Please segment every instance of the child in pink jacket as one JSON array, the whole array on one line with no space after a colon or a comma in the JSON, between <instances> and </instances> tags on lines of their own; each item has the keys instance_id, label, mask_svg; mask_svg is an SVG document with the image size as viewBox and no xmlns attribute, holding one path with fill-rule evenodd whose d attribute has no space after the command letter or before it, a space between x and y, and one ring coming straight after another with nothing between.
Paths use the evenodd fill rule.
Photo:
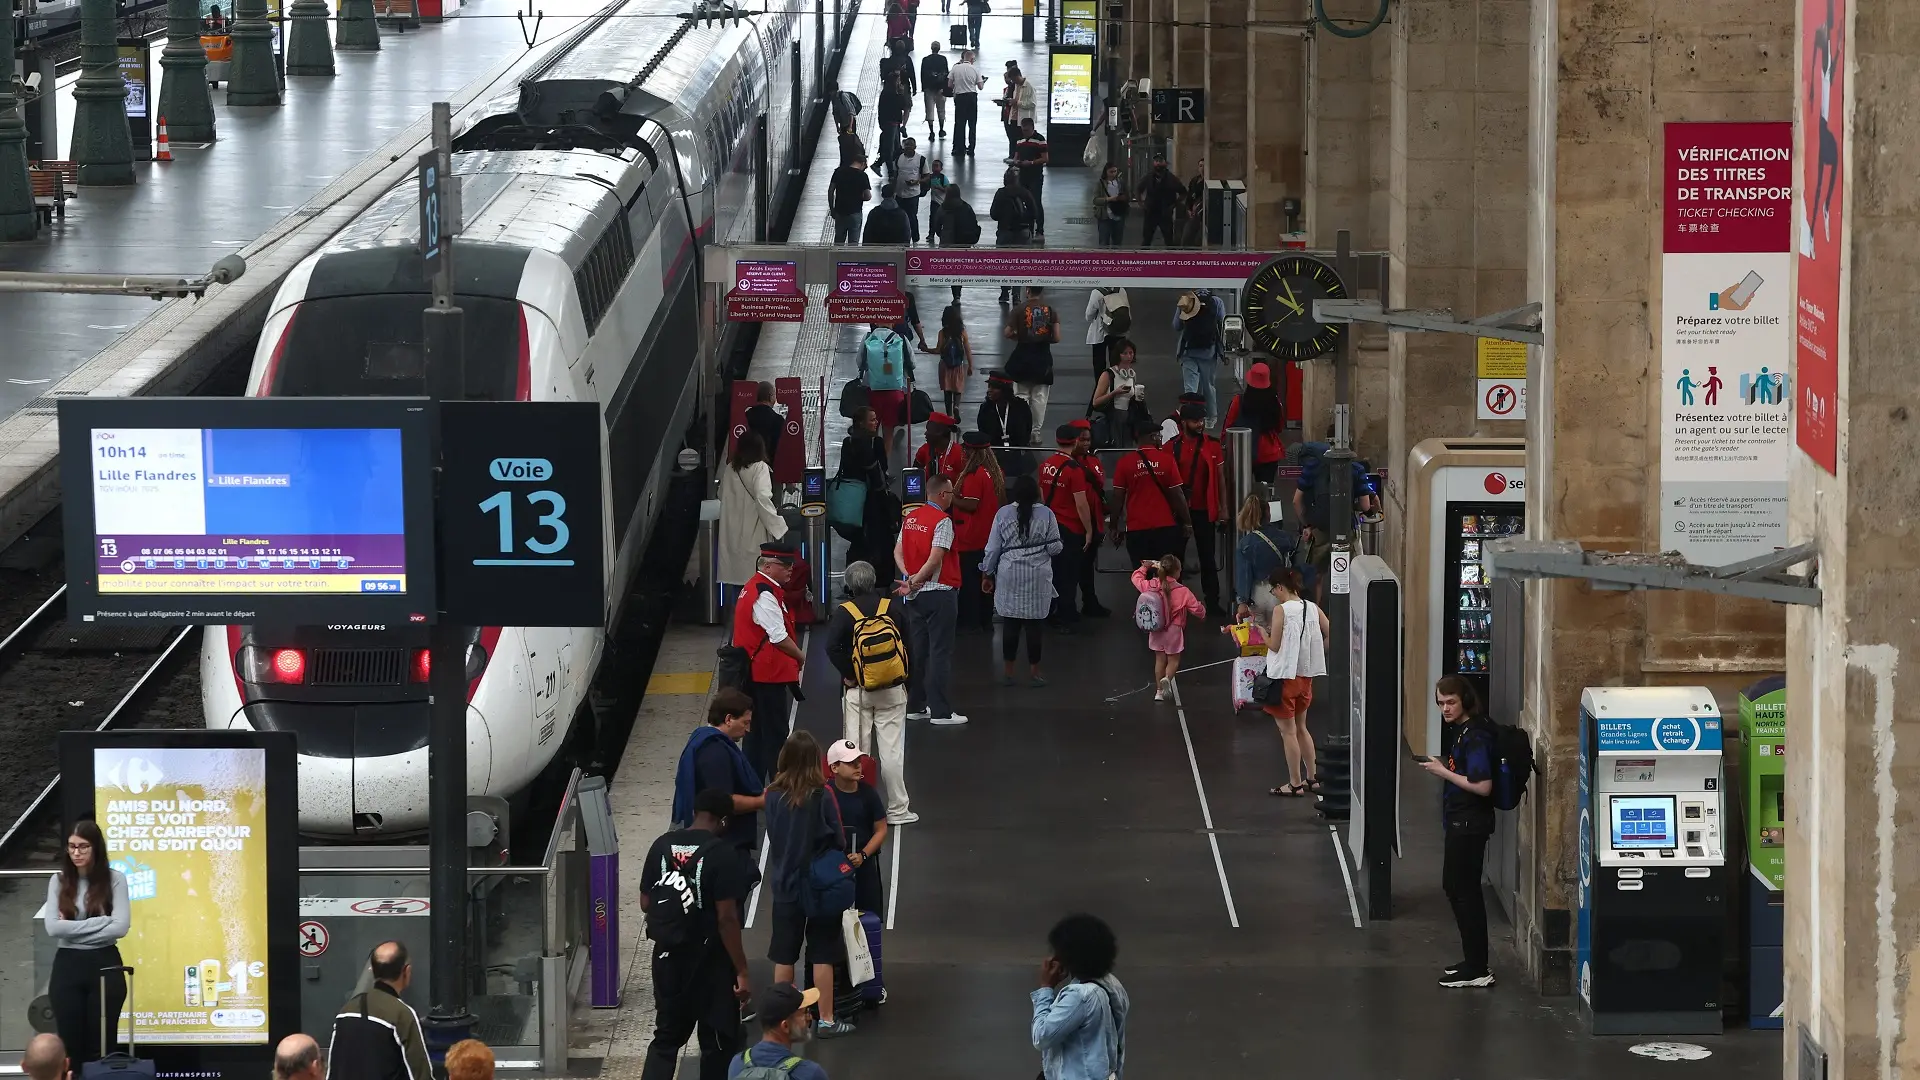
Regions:
<instances>
[{"instance_id":1,"label":"child in pink jacket","mask_svg":"<svg viewBox=\"0 0 1920 1080\"><path fill-rule=\"evenodd\" d=\"M1133 585L1141 593L1158 592L1161 600L1161 628L1149 632L1148 644L1155 656L1155 701L1162 701L1170 697L1184 647L1184 631L1188 615L1205 616L1205 607L1181 581L1182 565L1178 557L1169 555L1158 561L1144 559L1132 576Z\"/></svg>"}]
</instances>

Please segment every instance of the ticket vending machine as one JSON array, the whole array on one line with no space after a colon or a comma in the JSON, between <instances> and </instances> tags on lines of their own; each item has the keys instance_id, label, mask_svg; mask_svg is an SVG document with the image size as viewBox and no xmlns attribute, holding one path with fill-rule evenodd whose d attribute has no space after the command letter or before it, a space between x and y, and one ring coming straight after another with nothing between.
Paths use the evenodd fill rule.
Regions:
<instances>
[{"instance_id":1,"label":"ticket vending machine","mask_svg":"<svg viewBox=\"0 0 1920 1080\"><path fill-rule=\"evenodd\" d=\"M1771 676L1742 691L1738 699L1743 750L1742 789L1744 800L1748 873L1745 885L1747 904L1745 926L1748 955L1748 1025L1760 1029L1783 1027L1783 969L1786 832L1785 803L1786 693L1784 677Z\"/></svg>"},{"instance_id":2,"label":"ticket vending machine","mask_svg":"<svg viewBox=\"0 0 1920 1080\"><path fill-rule=\"evenodd\" d=\"M1588 688L1581 695L1579 781L1579 885L1576 934L1577 985L1594 1034L1719 1034L1722 1030L1722 973L1726 944L1728 879L1720 713L1711 692L1700 687Z\"/></svg>"}]
</instances>

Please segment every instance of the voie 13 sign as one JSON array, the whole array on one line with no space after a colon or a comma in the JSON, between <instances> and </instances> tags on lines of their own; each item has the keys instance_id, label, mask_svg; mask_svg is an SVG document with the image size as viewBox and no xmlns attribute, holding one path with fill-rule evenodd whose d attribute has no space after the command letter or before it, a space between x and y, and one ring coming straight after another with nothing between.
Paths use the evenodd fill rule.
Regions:
<instances>
[{"instance_id":1,"label":"voie 13 sign","mask_svg":"<svg viewBox=\"0 0 1920 1080\"><path fill-rule=\"evenodd\" d=\"M443 463L440 547L444 618L463 625L598 626L605 621L605 550L600 406L593 402L511 402L447 401L440 404Z\"/></svg>"}]
</instances>

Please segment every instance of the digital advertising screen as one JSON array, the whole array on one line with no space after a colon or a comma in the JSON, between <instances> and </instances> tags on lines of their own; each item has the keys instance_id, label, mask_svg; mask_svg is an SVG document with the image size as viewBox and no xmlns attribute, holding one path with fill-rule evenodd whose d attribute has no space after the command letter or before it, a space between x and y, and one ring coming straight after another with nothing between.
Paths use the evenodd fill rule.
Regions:
<instances>
[{"instance_id":1,"label":"digital advertising screen","mask_svg":"<svg viewBox=\"0 0 1920 1080\"><path fill-rule=\"evenodd\" d=\"M1051 124L1091 125L1094 83L1094 57L1092 53L1076 53L1054 52L1051 56L1051 79L1049 95L1049 120Z\"/></svg>"},{"instance_id":2,"label":"digital advertising screen","mask_svg":"<svg viewBox=\"0 0 1920 1080\"><path fill-rule=\"evenodd\" d=\"M1673 797L1629 797L1613 796L1610 801L1612 846L1617 850L1644 849L1670 849L1676 847L1675 818L1675 801Z\"/></svg>"},{"instance_id":3,"label":"digital advertising screen","mask_svg":"<svg viewBox=\"0 0 1920 1080\"><path fill-rule=\"evenodd\" d=\"M246 621L271 616L302 622L369 614L371 602L392 618L428 622L433 606L426 402L397 405L408 399L359 399L350 415L337 399L80 399L60 414L69 554L83 541L89 549L69 575L88 579L79 621L163 615L171 622Z\"/></svg>"},{"instance_id":4,"label":"digital advertising screen","mask_svg":"<svg viewBox=\"0 0 1920 1080\"><path fill-rule=\"evenodd\" d=\"M263 1065L272 1043L298 1024L297 873L297 810L293 736L287 733L127 731L61 734L62 772L72 785L65 798L68 821L91 815L106 837L109 862L127 878L131 906L129 930L118 946L124 962L135 970L133 989L121 1018L121 1039L130 1030L143 1055L194 1076L245 1075Z\"/></svg>"},{"instance_id":5,"label":"digital advertising screen","mask_svg":"<svg viewBox=\"0 0 1920 1080\"><path fill-rule=\"evenodd\" d=\"M1076 46L1095 46L1098 41L1098 19L1097 0L1064 0L1062 6L1061 43Z\"/></svg>"}]
</instances>

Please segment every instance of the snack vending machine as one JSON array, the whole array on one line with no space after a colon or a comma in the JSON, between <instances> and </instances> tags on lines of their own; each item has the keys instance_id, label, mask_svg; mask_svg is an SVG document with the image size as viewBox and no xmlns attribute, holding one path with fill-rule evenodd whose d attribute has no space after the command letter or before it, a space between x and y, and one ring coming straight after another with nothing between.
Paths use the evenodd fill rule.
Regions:
<instances>
[{"instance_id":1,"label":"snack vending machine","mask_svg":"<svg viewBox=\"0 0 1920 1080\"><path fill-rule=\"evenodd\" d=\"M1402 712L1407 747L1417 754L1444 754L1441 718L1433 700L1433 684L1444 675L1459 674L1471 680L1483 705L1489 702L1495 619L1492 584L1483 559L1486 543L1525 532L1525 442L1511 439L1466 438L1425 440L1410 452L1407 478L1405 620L1406 633Z\"/></svg>"}]
</instances>

